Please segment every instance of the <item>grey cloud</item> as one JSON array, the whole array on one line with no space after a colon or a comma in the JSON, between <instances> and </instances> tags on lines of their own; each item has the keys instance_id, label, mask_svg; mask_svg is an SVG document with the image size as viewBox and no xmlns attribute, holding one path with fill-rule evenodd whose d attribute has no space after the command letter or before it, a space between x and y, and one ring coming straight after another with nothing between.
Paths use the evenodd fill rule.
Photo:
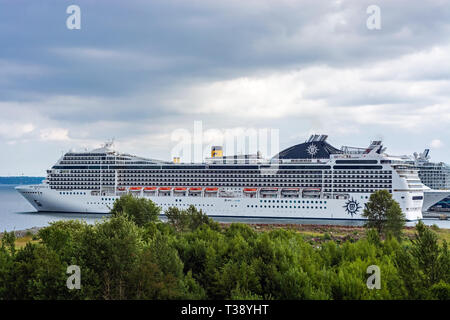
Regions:
<instances>
[{"instance_id":1,"label":"grey cloud","mask_svg":"<svg viewBox=\"0 0 450 320\"><path fill-rule=\"evenodd\" d=\"M26 0L21 3L10 2L7 14L1 14L0 19L5 27L0 29L0 40L8 42L8 49L1 54L2 58L16 57L18 61L30 61L59 70L52 76L25 82L25 89L51 93L49 88L58 93L84 95L133 93L133 89L143 85L165 85L192 77L207 78L234 77L264 69L270 70L318 64L347 67L368 63L404 54L442 42L443 36L448 30L449 10L443 1L429 1L425 7L420 2L402 1L377 1L382 10L382 30L370 31L365 26L367 1L343 2L339 5L314 1L263 1L239 4L234 1L214 3L200 1L111 1L107 3L87 1L78 1L82 11L82 30L69 32L65 27L65 9L69 1L34 3ZM111 57L102 62L88 55L80 54L77 58L77 50L73 50L71 59L56 56L49 48L60 48L70 53L71 48L101 50L119 53L125 51L131 54L127 57ZM145 56L154 58L150 73Z\"/></svg>"},{"instance_id":2,"label":"grey cloud","mask_svg":"<svg viewBox=\"0 0 450 320\"><path fill-rule=\"evenodd\" d=\"M443 64L411 59L409 63L403 57L449 47L450 9L449 1L375 1L381 9L382 30L371 31L366 28L366 9L373 1L269 1L253 0L201 1L192 0L76 1L82 11L82 30L66 30L66 9L73 1L58 1L2 0L0 15L0 122L28 121L37 128L26 136L27 141L46 128L63 128L69 132L70 141L48 142L43 150L47 151L74 143L94 142L114 136L123 141L133 141L133 150L139 150L139 139L147 139L142 145L147 156L167 155L160 141L153 143L157 154L151 155L149 139L163 139L173 130L180 127L191 128L193 120L203 120L208 129L247 126L280 128L283 146L297 142L298 137L311 131L334 134L336 144L350 140L352 144L365 145L368 139L383 132L394 150L407 148L400 143L402 139L411 140L411 131L397 125L404 117L416 125L416 118L422 116L426 122L438 119L419 112L433 105L444 106L431 112L448 112L448 50L442 53ZM194 96L190 92L203 84L231 81L238 78L264 79L274 73L285 74L312 69L306 78L301 97L317 107L317 112L290 114L283 101L273 106L285 110L283 117L261 118L259 90L252 95L244 95L250 104L248 108L260 108L260 112L248 117L247 110L232 113L236 106L224 104L226 110L219 114L207 110L217 96ZM448 123L442 120L427 132L418 126L414 147L448 135ZM394 113L381 118L380 123L363 124L354 114L361 106L375 106ZM5 145L13 142L0 138L0 146L9 153L16 149L23 157L45 144L27 142ZM328 82L322 88L311 74L315 68L327 67L335 74L334 83L337 89L333 91ZM346 83L339 73L358 69L359 76ZM41 166L53 161L54 153L49 152ZM335 118L320 114L319 106L327 113L336 112ZM434 157L450 156L444 147ZM296 96L287 101L295 106ZM1 165L15 166L12 160ZM326 80L332 73L319 75ZM407 91L408 86L419 89Z\"/></svg>"}]
</instances>

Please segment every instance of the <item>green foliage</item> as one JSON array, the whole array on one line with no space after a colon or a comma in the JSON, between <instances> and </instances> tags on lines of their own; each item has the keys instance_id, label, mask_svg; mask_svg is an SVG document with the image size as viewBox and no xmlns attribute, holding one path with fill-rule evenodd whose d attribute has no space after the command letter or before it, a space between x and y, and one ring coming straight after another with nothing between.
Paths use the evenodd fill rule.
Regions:
<instances>
[{"instance_id":1,"label":"green foliage","mask_svg":"<svg viewBox=\"0 0 450 320\"><path fill-rule=\"evenodd\" d=\"M169 207L165 212L169 224L172 225L177 232L181 232L187 229L189 224L189 218L186 211L184 210L180 210L179 208L175 207Z\"/></svg>"},{"instance_id":2,"label":"green foliage","mask_svg":"<svg viewBox=\"0 0 450 320\"><path fill-rule=\"evenodd\" d=\"M437 235L420 220L416 227L417 232L415 241L412 239L413 245L411 253L417 262L420 270L423 270L428 285L432 285L438 282L443 271L442 267L445 267L439 262L440 250Z\"/></svg>"},{"instance_id":3,"label":"green foliage","mask_svg":"<svg viewBox=\"0 0 450 320\"><path fill-rule=\"evenodd\" d=\"M12 255L7 251L5 247L2 242L2 246L0 248L0 299L10 299L12 294L14 293L12 286L13 284L11 281L12 275L14 271L14 259Z\"/></svg>"},{"instance_id":4,"label":"green foliage","mask_svg":"<svg viewBox=\"0 0 450 320\"><path fill-rule=\"evenodd\" d=\"M138 198L130 194L122 196L114 202L113 207L111 210L111 214L115 216L124 214L129 216L138 226L143 226L148 223L157 221L159 215L161 210L154 202L148 199L142 198Z\"/></svg>"},{"instance_id":5,"label":"green foliage","mask_svg":"<svg viewBox=\"0 0 450 320\"><path fill-rule=\"evenodd\" d=\"M46 247L28 243L23 249L19 250L12 260L9 260L5 270L5 266L1 267L0 275L2 287L0 298L9 300L22 299L65 299L66 295L65 286L60 284L65 284L66 279L65 274L66 266L61 261L56 252Z\"/></svg>"},{"instance_id":6,"label":"green foliage","mask_svg":"<svg viewBox=\"0 0 450 320\"><path fill-rule=\"evenodd\" d=\"M1 239L1 244L2 244L1 248L3 249L8 248L12 255L16 254L15 253L15 243L16 239L14 231L8 232L5 231Z\"/></svg>"},{"instance_id":7,"label":"green foliage","mask_svg":"<svg viewBox=\"0 0 450 320\"><path fill-rule=\"evenodd\" d=\"M416 227L416 238L412 241L412 245L405 250L405 248L396 252L395 262L405 285L409 299L441 299L448 295L448 286L450 278L450 267L449 252L446 241L440 248L436 234L428 227L423 224L420 220Z\"/></svg>"},{"instance_id":8,"label":"green foliage","mask_svg":"<svg viewBox=\"0 0 450 320\"><path fill-rule=\"evenodd\" d=\"M84 232L86 232L90 227L84 222L73 220L52 222L48 227L39 230L38 235L39 238L45 246L57 252L61 259L69 265L72 264L74 258L80 250L81 238Z\"/></svg>"},{"instance_id":9,"label":"green foliage","mask_svg":"<svg viewBox=\"0 0 450 320\"><path fill-rule=\"evenodd\" d=\"M435 231L439 231L440 229L438 225L434 224L430 227L430 228Z\"/></svg>"},{"instance_id":10,"label":"green foliage","mask_svg":"<svg viewBox=\"0 0 450 320\"><path fill-rule=\"evenodd\" d=\"M370 228L372 229L368 229L366 233L367 239L369 242L377 246L381 245L381 241L380 236L376 229Z\"/></svg>"},{"instance_id":11,"label":"green foliage","mask_svg":"<svg viewBox=\"0 0 450 320\"><path fill-rule=\"evenodd\" d=\"M97 298L101 297L105 299L122 299L129 296L130 289L128 279L136 266L138 257L143 248L143 243L141 239L141 234L142 230L137 227L133 220L124 215L118 215L111 218L88 229L82 234L79 253L79 265L88 269L84 282L99 284L92 293Z\"/></svg>"},{"instance_id":12,"label":"green foliage","mask_svg":"<svg viewBox=\"0 0 450 320\"><path fill-rule=\"evenodd\" d=\"M391 194L386 190L379 190L371 194L369 201L366 205L362 215L367 219L366 227L376 229L379 235L389 236L393 236L400 239L402 234L402 230L405 224L405 218L398 203L393 199Z\"/></svg>"},{"instance_id":13,"label":"green foliage","mask_svg":"<svg viewBox=\"0 0 450 320\"><path fill-rule=\"evenodd\" d=\"M441 280L440 282L433 285L430 289L432 296L437 299L442 300L450 300L450 284Z\"/></svg>"},{"instance_id":14,"label":"green foliage","mask_svg":"<svg viewBox=\"0 0 450 320\"><path fill-rule=\"evenodd\" d=\"M385 230L385 234L388 236L392 236L398 239L400 239L402 235L402 231L405 225L405 217L401 209L399 204L393 199L391 205L387 209L386 213Z\"/></svg>"},{"instance_id":15,"label":"green foliage","mask_svg":"<svg viewBox=\"0 0 450 320\"><path fill-rule=\"evenodd\" d=\"M302 235L291 230L278 229L273 231L256 232L246 224L234 223L223 229L201 212L192 207L186 210L168 209L168 223L152 220L136 222L136 215L126 214L127 209L93 225L75 221L62 221L53 223L39 232L40 243L34 244L29 243L21 249L13 250L13 243L7 237L0 248L0 299L243 299L247 300L278 299L450 299L449 272L450 256L446 241L440 246L433 231L421 223L417 224L416 239L410 242L391 237L381 240L377 229L367 229L366 237L354 242L346 241L341 244L330 239L318 245L305 242ZM81 290L69 290L66 286L67 275L66 270L69 265L78 265L81 270ZM367 267L377 265L381 271L381 289L367 289Z\"/></svg>"}]
</instances>

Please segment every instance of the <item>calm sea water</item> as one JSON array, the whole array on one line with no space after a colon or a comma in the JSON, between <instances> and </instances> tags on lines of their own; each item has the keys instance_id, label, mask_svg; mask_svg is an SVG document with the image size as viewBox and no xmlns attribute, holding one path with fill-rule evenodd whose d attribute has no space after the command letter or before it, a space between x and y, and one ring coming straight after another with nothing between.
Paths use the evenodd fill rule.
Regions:
<instances>
[{"instance_id":1,"label":"calm sea water","mask_svg":"<svg viewBox=\"0 0 450 320\"><path fill-rule=\"evenodd\" d=\"M74 219L83 220L89 223L93 223L109 215L95 214L90 214L46 213L38 212L10 185L0 185L0 231L22 230L34 227L42 227L53 221ZM284 223L307 224L348 225L362 225L363 221L327 220L301 219L264 219L242 218L213 218L217 221L222 222L266 223ZM435 224L442 228L450 229L450 220L444 221L436 219L423 219L424 223L431 225ZM415 222L408 222L407 225L411 226L415 225Z\"/></svg>"}]
</instances>

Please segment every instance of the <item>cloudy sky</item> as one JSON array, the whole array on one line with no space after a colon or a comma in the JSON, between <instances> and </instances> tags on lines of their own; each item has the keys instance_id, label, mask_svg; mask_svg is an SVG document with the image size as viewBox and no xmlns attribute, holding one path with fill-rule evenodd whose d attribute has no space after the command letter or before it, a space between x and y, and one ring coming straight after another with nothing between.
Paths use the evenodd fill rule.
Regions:
<instances>
[{"instance_id":1,"label":"cloudy sky","mask_svg":"<svg viewBox=\"0 0 450 320\"><path fill-rule=\"evenodd\" d=\"M130 0L126 1L0 0L0 175L42 175L67 150L97 147L106 139L115 138L117 149L142 156L169 160L174 146L173 133L178 129L193 131L194 121L202 121L203 130L242 130L267 128L279 131L280 149L303 141L312 133L329 134L328 141L337 147L347 145L364 147L373 139L382 139L391 154L409 154L430 147L432 160L450 162L450 1L435 0L427 1L378 1L212 0ZM68 5L77 4L81 10L81 29L69 30L66 25ZM381 29L367 29L368 5L378 5L381 15ZM217 143L213 134L206 142Z\"/></svg>"}]
</instances>

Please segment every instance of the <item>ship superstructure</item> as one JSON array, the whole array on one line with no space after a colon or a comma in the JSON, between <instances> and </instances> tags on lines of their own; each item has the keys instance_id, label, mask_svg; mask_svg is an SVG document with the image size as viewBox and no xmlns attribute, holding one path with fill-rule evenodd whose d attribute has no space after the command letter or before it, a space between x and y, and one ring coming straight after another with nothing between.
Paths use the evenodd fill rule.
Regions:
<instances>
[{"instance_id":1,"label":"ship superstructure","mask_svg":"<svg viewBox=\"0 0 450 320\"><path fill-rule=\"evenodd\" d=\"M201 163L176 163L143 158L114 151L110 144L88 152L68 152L47 173L47 179L43 185L18 187L18 191L39 211L108 213L117 198L124 194L130 193L136 196L151 199L164 210L172 206L183 209L192 204L212 216L286 218L341 219L360 219L365 204L373 191L386 189L400 205L408 221L422 218L423 186L414 167L403 159L385 154L381 141L373 141L368 148L343 147L338 149L329 144L325 135L312 135L307 141L285 149L270 159L263 159L261 154L229 156L223 156L221 148L214 146L211 156Z\"/></svg>"}]
</instances>

